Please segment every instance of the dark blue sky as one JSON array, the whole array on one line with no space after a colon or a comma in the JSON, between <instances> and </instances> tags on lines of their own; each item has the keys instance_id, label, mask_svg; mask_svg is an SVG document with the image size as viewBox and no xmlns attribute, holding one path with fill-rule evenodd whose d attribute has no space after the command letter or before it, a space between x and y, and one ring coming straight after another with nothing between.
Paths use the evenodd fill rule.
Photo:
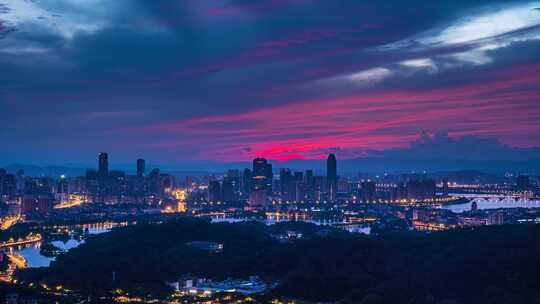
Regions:
<instances>
[{"instance_id":1,"label":"dark blue sky","mask_svg":"<svg viewBox=\"0 0 540 304\"><path fill-rule=\"evenodd\" d=\"M99 151L109 151L116 161L126 163L140 156L157 163L181 166L211 160L224 162L249 160L257 155L275 160L318 159L333 151L340 158L413 156L421 149L422 156L435 158L516 159L540 157L537 147L540 143L540 1L445 1L273 0L184 0L180 1L126 0L0 0L0 165L13 162L45 164L90 163Z\"/></svg>"}]
</instances>

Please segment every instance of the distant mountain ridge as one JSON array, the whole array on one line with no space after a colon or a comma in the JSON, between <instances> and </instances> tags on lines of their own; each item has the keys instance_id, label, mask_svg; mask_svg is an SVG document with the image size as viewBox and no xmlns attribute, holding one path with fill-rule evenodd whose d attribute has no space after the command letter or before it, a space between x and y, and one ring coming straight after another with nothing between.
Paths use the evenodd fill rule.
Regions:
<instances>
[{"instance_id":1,"label":"distant mountain ridge","mask_svg":"<svg viewBox=\"0 0 540 304\"><path fill-rule=\"evenodd\" d=\"M474 170L490 173L502 174L508 172L536 175L540 175L540 158L525 160L478 160L456 159L419 158L399 157L376 157L349 159L342 159L338 157L338 173L343 174L372 173L427 172ZM161 168L161 172L171 174L178 177L211 175L225 172L229 169L238 169L251 168L251 162L222 163L218 162L199 162L195 164L185 164L157 166L147 166L147 173L154 167ZM95 168L91 166L86 167L58 166L44 166L20 164L11 164L3 167L9 172L15 173L20 169L24 170L26 176L83 176L88 168ZM326 160L290 160L285 162L277 161L270 161L274 168L274 174L278 173L280 168L289 168L302 171L310 169L314 170L316 174L324 174L326 169ZM117 165L111 164L111 170L123 170L130 174L135 174L134 166L126 165Z\"/></svg>"}]
</instances>

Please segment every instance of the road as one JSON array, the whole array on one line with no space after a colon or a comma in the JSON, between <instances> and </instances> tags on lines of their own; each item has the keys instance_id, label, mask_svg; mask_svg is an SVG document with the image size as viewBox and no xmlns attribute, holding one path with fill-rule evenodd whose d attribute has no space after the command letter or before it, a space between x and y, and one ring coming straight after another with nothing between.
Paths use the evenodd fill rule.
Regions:
<instances>
[{"instance_id":1,"label":"road","mask_svg":"<svg viewBox=\"0 0 540 304\"><path fill-rule=\"evenodd\" d=\"M8 269L4 272L0 272L0 281L8 283L14 283L13 278L13 273L14 273L16 269L26 268L27 267L27 263L26 259L22 256L18 254L12 253L6 253L7 258L8 256L9 262Z\"/></svg>"},{"instance_id":2,"label":"road","mask_svg":"<svg viewBox=\"0 0 540 304\"><path fill-rule=\"evenodd\" d=\"M20 220L20 216L6 216L0 225L0 230L6 230L13 226L14 225Z\"/></svg>"}]
</instances>

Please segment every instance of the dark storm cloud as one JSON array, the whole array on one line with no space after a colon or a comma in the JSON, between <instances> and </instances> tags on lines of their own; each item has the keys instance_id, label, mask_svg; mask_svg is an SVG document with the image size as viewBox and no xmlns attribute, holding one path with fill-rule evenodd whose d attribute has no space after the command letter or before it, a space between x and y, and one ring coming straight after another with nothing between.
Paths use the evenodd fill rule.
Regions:
<instances>
[{"instance_id":1,"label":"dark storm cloud","mask_svg":"<svg viewBox=\"0 0 540 304\"><path fill-rule=\"evenodd\" d=\"M521 7L535 3L526 1L377 1L255 0L117 1L89 0L76 3L65 0L52 3L41 1L0 0L0 118L5 126L0 131L0 141L9 142L2 157L10 158L21 149L31 149L44 142L57 146L63 158L76 142L78 149L110 150L131 158L124 146L170 161L192 157L235 160L263 153L267 156L291 158L282 151L289 150L295 156L314 157L334 147L369 149L374 145L359 144L355 136L367 136L382 149L401 146L427 126L408 123L389 126L369 118L389 119L387 115L404 110L392 106L367 116L358 116L357 121L385 129L379 129L350 124L347 130L326 130L332 121L339 122L341 118L328 107L329 125L302 119L286 134L280 130L256 136L256 132L269 132L269 127L261 124L260 112L272 121L274 115L289 115L288 107L316 101L309 115L319 117L315 111L319 101L331 102L366 95L376 101L375 95L407 90L413 96L475 85L479 87L505 79L516 67L539 64L537 17ZM509 125L507 119L488 114L491 125L478 118L479 130L473 130L470 123L457 122L453 130L459 137L474 131L502 137L506 143L531 146L539 143L537 136L520 135L517 142L508 141L519 130L538 127L529 123L535 116L523 120L521 128ZM529 69L523 81L504 90L530 94L532 107L539 91L534 69ZM502 32L467 23L483 16L493 16L508 25ZM178 127L206 117L214 117L214 125L205 124L193 129ZM132 130L153 130L162 125L169 126L165 135ZM501 91L492 89L486 93L491 100ZM523 103L515 108L515 115L523 114ZM323 146L317 145L317 134L326 140ZM369 134L354 133L356 129L370 129ZM341 116L347 110L337 103L336 107ZM484 36L469 31L470 26L477 28ZM308 136L303 130L310 128L318 131ZM235 154L233 147L240 147L244 154ZM424 111L426 105L418 103L418 112ZM229 132L225 138L220 138L223 128ZM282 149L281 144L294 145L290 149ZM470 93L468 99L480 96Z\"/></svg>"},{"instance_id":2,"label":"dark storm cloud","mask_svg":"<svg viewBox=\"0 0 540 304\"><path fill-rule=\"evenodd\" d=\"M379 152L372 152L372 156L384 157L397 159L402 158L412 159L416 158L427 159L434 159L475 160L507 160L520 161L540 158L540 148L515 148L504 145L499 140L495 138L472 136L466 136L459 138L452 138L446 133L431 133L425 132L416 140L410 143L410 147L401 149L395 149Z\"/></svg>"}]
</instances>

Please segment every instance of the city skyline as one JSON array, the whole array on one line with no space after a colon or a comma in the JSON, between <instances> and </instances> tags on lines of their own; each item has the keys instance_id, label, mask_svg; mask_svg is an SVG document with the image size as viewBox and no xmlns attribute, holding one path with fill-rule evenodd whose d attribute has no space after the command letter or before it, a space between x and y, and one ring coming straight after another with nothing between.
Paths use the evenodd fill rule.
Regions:
<instances>
[{"instance_id":1,"label":"city skyline","mask_svg":"<svg viewBox=\"0 0 540 304\"><path fill-rule=\"evenodd\" d=\"M308 0L294 1L190 1L159 3L91 0L83 3L3 0L0 4L0 66L4 72L0 77L1 158L3 164L26 163L44 165L89 164L97 152L108 151L121 163L140 157L178 168L195 163L205 166L222 163L247 162L256 157L277 161L321 160L333 152L341 159L382 158L393 160L417 154L451 164L457 159L522 161L540 157L539 67L540 3L533 1L462 1L365 3L360 1L322 2Z\"/></svg>"},{"instance_id":2,"label":"city skyline","mask_svg":"<svg viewBox=\"0 0 540 304\"><path fill-rule=\"evenodd\" d=\"M40 0L0 0L0 304L92 303L341 304L477 304L539 303L540 235L540 0Z\"/></svg>"},{"instance_id":3,"label":"city skyline","mask_svg":"<svg viewBox=\"0 0 540 304\"><path fill-rule=\"evenodd\" d=\"M417 173L426 172L430 173L460 171L476 171L497 174L540 174L540 159L535 156L535 148L526 153L519 155L520 150L513 150L514 158L489 159L485 160L474 158L458 158L454 159L432 158L418 155L421 150L426 150L430 153L435 152L429 145L417 151L399 155L400 150L390 151L387 156L383 155L371 157L351 159L340 159L343 165L338 173L349 175L354 175L360 172L376 174L397 173ZM181 163L173 164L166 164L152 158L147 166L146 159L140 158L129 160L119 159L113 154L111 165L112 170L120 170L139 175L149 168L162 168L166 172L178 175L195 174L193 175L216 174L222 173L230 169L241 169L251 166L252 161L236 162L192 161L188 164ZM71 176L81 175L87 170L95 167L95 159L92 161L75 163L45 164L28 162L16 163L5 163L0 165L13 172L20 170L28 172L32 175L41 176L58 176L62 175ZM297 170L313 170L320 173L328 170L327 160L323 159L278 161L257 157L277 169L285 168ZM99 152L107 161L107 167L102 171L107 171L109 162L109 152ZM454 152L456 148L449 148L447 152ZM100 160L97 164L97 171L100 171ZM466 154L468 150L461 151Z\"/></svg>"}]
</instances>

